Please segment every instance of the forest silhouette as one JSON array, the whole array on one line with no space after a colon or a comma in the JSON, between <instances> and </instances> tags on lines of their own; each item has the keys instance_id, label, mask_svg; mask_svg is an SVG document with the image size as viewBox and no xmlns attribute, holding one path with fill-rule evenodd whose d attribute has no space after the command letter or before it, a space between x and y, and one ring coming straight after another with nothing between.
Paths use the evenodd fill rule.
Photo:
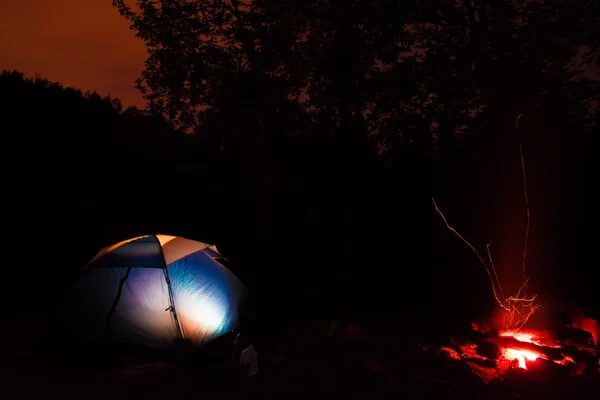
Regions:
<instances>
[{"instance_id":1,"label":"forest silhouette","mask_svg":"<svg viewBox=\"0 0 600 400\"><path fill-rule=\"evenodd\" d=\"M112 2L147 46L149 56L137 84L148 103L147 109L124 108L118 99L80 91L39 77L29 78L14 70L0 74L0 110L4 136L6 218L10 221L6 233L20 238L12 255L16 264L8 274L25 280L33 302L56 291L102 247L136 235L166 233L218 244L233 269L258 296L261 312L274 323L303 316L365 314L404 323L412 321L426 329L438 325L450 330L493 305L484 273L473 258L446 230L431 206L432 194L461 231L480 247L493 237L498 246L500 268L514 264L520 254L525 219L515 118L523 113L521 133L529 175L532 216L531 267L546 296L566 296L592 308L598 296L583 284L590 279L585 260L591 240L584 232L591 217L582 200L590 193L591 141L598 130L600 82L588 73L600 65L597 0L522 2L502 0L487 2L462 1L285 1L185 1L156 2L143 0L134 11L123 1Z\"/></svg>"}]
</instances>

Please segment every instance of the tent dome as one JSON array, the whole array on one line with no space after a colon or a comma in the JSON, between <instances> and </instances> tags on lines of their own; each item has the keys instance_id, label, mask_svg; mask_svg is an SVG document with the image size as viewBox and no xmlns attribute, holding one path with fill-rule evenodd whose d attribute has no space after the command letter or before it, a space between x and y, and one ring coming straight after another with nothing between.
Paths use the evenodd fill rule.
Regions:
<instances>
[{"instance_id":1,"label":"tent dome","mask_svg":"<svg viewBox=\"0 0 600 400\"><path fill-rule=\"evenodd\" d=\"M107 339L155 348L170 348L181 338L199 346L235 328L238 320L238 310L247 290L237 277L222 264L223 259L214 246L180 237L164 235L151 235L130 239L100 250L83 270L81 278L76 282L68 296L64 308L67 325L75 336L85 341L97 341Z\"/></svg>"}]
</instances>

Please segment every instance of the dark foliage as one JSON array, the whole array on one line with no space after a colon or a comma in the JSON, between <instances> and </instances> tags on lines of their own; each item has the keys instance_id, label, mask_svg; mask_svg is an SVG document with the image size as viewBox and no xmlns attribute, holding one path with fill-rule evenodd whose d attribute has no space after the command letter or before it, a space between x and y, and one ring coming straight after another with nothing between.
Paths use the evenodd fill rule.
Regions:
<instances>
[{"instance_id":1,"label":"dark foliage","mask_svg":"<svg viewBox=\"0 0 600 400\"><path fill-rule=\"evenodd\" d=\"M594 1L519 2L515 1L286 1L284 6L274 1L141 0L133 10L123 0L113 2L148 48L149 56L138 84L148 102L147 110L123 109L118 100L79 91L40 79L27 79L15 71L0 75L0 107L4 143L6 216L13 221L6 234L18 237L12 270L49 291L45 278L62 277L85 264L98 248L139 234L166 233L216 243L229 259L231 267L259 295L258 308L275 324L304 315L366 314L402 323L413 320L424 329L463 323L492 304L485 273L470 253L446 231L430 204L433 193L456 227L480 247L493 237L501 269L509 276L521 251L524 214L515 118L524 113L522 135L529 174L532 215L532 275L546 295L563 293L593 304L592 291L570 289L578 281L589 280L576 239L584 219L582 199L591 184L583 182L584 163L590 159L588 142L597 131L598 82L585 77L583 67L598 61L598 9ZM576 263L579 272L573 276L569 265Z\"/></svg>"}]
</instances>

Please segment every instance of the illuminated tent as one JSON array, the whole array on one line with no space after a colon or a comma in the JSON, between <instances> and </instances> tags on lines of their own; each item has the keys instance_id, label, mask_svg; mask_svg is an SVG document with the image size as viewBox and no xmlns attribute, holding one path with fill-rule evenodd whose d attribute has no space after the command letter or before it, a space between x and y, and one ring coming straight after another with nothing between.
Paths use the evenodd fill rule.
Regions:
<instances>
[{"instance_id":1,"label":"illuminated tent","mask_svg":"<svg viewBox=\"0 0 600 400\"><path fill-rule=\"evenodd\" d=\"M84 269L81 277L70 292L65 305L65 317L69 328L77 337L86 341L99 341L107 339L155 348L170 348L182 338L198 346L235 328L238 320L238 309L246 294L246 287L221 263L223 259L214 246L180 237L161 235L152 235L130 239L100 250Z\"/></svg>"}]
</instances>

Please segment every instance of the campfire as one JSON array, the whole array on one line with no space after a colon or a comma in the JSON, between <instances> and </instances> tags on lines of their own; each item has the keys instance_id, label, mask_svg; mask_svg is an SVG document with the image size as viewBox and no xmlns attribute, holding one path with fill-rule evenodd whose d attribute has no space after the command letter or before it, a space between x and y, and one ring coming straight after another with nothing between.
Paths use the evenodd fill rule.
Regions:
<instances>
[{"instance_id":1,"label":"campfire","mask_svg":"<svg viewBox=\"0 0 600 400\"><path fill-rule=\"evenodd\" d=\"M449 359L466 363L472 373L486 383L503 379L509 375L520 374L528 371L553 368L573 376L581 376L587 374L596 374L600 373L599 354L599 330L597 321L580 314L573 316L571 324L555 331L538 331L525 328L529 320L542 306L536 295L527 296L526 292L529 279L526 272L527 246L529 235L530 216L524 160L522 146L519 138L519 145L527 221L524 243L522 264L523 282L514 295L506 297L500 284L491 253L491 240L487 246L487 263L473 245L451 226L433 198L433 205L448 229L461 239L476 255L486 271L490 281L493 295L501 310L503 322L501 329L492 329L484 323L473 323L469 332L459 337L451 338L447 344L436 351ZM516 121L516 129L519 130L519 115Z\"/></svg>"},{"instance_id":2,"label":"campfire","mask_svg":"<svg viewBox=\"0 0 600 400\"><path fill-rule=\"evenodd\" d=\"M502 380L512 373L522 373L527 371L554 368L559 369L565 374L576 376L587 374L593 375L599 372L599 353L597 345L593 341L591 332L567 326L559 332L538 331L525 329L494 331L487 327L473 322L471 331L467 334L460 337L451 338L448 344L440 347L438 353L453 360L465 362L473 373L486 383L496 380Z\"/></svg>"}]
</instances>

